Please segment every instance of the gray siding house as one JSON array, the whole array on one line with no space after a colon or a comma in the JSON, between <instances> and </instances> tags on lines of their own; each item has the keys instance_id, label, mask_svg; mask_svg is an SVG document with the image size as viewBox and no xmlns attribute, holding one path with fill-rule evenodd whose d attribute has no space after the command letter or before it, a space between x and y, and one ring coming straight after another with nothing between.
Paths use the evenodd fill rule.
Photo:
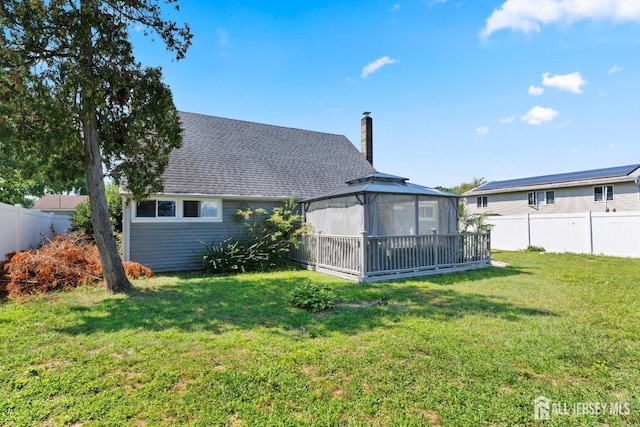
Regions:
<instances>
[{"instance_id":1,"label":"gray siding house","mask_svg":"<svg viewBox=\"0 0 640 427\"><path fill-rule=\"evenodd\" d=\"M640 164L630 165L576 172L492 182L484 184L463 194L468 210L471 214L487 213L491 215L548 214L560 213L640 211Z\"/></svg>"},{"instance_id":2,"label":"gray siding house","mask_svg":"<svg viewBox=\"0 0 640 427\"><path fill-rule=\"evenodd\" d=\"M376 172L371 164L345 136L189 113L180 113L184 133L182 147L171 153L168 167L164 175L164 193L155 195L143 202L126 204L123 213L123 245L124 259L138 262L159 272L198 269L202 266L198 256L206 243L218 242L243 231L243 226L234 219L235 212L245 205L255 208L271 209L289 198L300 200L323 194L344 186L346 182Z\"/></svg>"}]
</instances>

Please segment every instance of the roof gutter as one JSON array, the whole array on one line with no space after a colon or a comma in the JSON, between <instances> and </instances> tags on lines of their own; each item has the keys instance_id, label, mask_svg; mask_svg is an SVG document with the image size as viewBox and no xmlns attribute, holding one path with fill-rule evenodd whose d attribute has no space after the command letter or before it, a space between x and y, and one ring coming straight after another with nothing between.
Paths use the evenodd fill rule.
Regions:
<instances>
[{"instance_id":1,"label":"roof gutter","mask_svg":"<svg viewBox=\"0 0 640 427\"><path fill-rule=\"evenodd\" d=\"M183 199L192 198L215 198L227 200L248 200L271 201L282 201L292 199L298 201L303 199L301 197L291 196L271 196L249 195L212 194L192 193L158 193L149 195L149 198L159 197L164 198L179 198ZM126 198L132 196L132 193L128 192L120 192L121 196Z\"/></svg>"}]
</instances>

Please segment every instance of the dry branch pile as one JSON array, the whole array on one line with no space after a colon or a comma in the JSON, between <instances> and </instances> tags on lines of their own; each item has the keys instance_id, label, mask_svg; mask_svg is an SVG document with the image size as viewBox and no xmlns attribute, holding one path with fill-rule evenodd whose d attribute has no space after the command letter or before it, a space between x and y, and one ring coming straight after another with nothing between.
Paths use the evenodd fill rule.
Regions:
<instances>
[{"instance_id":1,"label":"dry branch pile","mask_svg":"<svg viewBox=\"0 0 640 427\"><path fill-rule=\"evenodd\" d=\"M7 296L8 290L7 292L6 286L9 280L5 277L6 273L4 267L7 262L15 255L15 251L11 253L7 254L4 261L0 261L0 301L4 300Z\"/></svg>"},{"instance_id":2,"label":"dry branch pile","mask_svg":"<svg viewBox=\"0 0 640 427\"><path fill-rule=\"evenodd\" d=\"M8 255L3 269L7 292L10 298L71 288L90 283L102 283L103 275L96 245L83 235L73 234L58 236L48 241L39 248ZM137 263L125 262L125 271L130 278L137 278L141 276L152 276L151 270Z\"/></svg>"}]
</instances>

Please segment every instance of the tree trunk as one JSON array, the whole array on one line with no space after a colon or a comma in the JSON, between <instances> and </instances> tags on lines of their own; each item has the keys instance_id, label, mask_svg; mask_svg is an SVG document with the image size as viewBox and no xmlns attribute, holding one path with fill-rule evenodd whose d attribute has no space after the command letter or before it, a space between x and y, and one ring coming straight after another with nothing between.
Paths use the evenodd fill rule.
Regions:
<instances>
[{"instance_id":1,"label":"tree trunk","mask_svg":"<svg viewBox=\"0 0 640 427\"><path fill-rule=\"evenodd\" d=\"M83 116L84 159L95 240L97 246L105 280L108 291L112 293L128 292L135 289L126 276L111 225L105 191L102 160L98 136L96 112L88 111Z\"/></svg>"}]
</instances>

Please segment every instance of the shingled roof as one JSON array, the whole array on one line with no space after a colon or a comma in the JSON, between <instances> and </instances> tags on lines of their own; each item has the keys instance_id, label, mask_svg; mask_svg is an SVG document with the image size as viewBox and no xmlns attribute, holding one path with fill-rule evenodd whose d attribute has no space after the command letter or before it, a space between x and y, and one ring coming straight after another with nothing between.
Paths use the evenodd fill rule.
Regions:
<instances>
[{"instance_id":1,"label":"shingled roof","mask_svg":"<svg viewBox=\"0 0 640 427\"><path fill-rule=\"evenodd\" d=\"M49 194L37 199L34 205L34 209L45 210L74 210L79 204L88 200L88 196L78 195L69 195Z\"/></svg>"},{"instance_id":2,"label":"shingled roof","mask_svg":"<svg viewBox=\"0 0 640 427\"><path fill-rule=\"evenodd\" d=\"M180 116L184 130L182 147L171 153L168 167L164 175L164 192L168 194L194 194L224 196L271 197L285 197L307 198L344 186L346 182L376 171L345 136L242 121L198 114L181 112Z\"/></svg>"},{"instance_id":3,"label":"shingled roof","mask_svg":"<svg viewBox=\"0 0 640 427\"><path fill-rule=\"evenodd\" d=\"M303 201L308 202L359 194L370 193L379 193L428 196L443 197L454 197L456 198L463 197L457 194L406 182L408 178L401 177L378 172L375 173L347 182L347 185L324 194L320 194Z\"/></svg>"}]
</instances>

